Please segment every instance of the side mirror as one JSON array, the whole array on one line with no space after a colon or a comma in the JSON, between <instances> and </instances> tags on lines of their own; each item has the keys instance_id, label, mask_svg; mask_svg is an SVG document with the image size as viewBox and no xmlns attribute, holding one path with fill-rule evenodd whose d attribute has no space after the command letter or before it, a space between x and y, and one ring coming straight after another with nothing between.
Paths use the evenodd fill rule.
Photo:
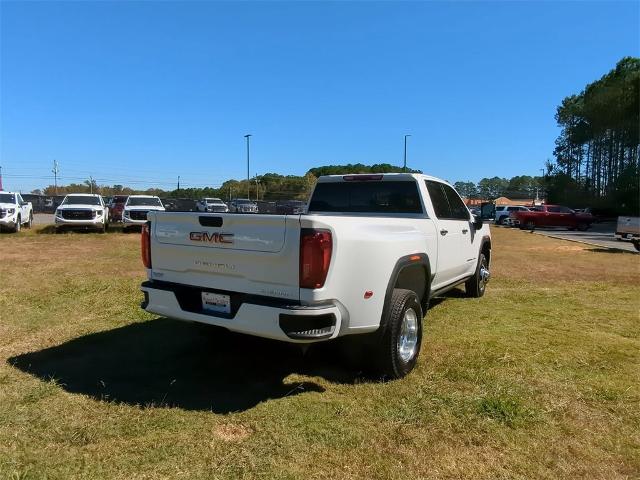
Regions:
<instances>
[{"instance_id":1,"label":"side mirror","mask_svg":"<svg viewBox=\"0 0 640 480\"><path fill-rule=\"evenodd\" d=\"M481 216L475 216L474 214L473 219L473 224L475 229L477 230L481 229L483 224L483 220Z\"/></svg>"}]
</instances>

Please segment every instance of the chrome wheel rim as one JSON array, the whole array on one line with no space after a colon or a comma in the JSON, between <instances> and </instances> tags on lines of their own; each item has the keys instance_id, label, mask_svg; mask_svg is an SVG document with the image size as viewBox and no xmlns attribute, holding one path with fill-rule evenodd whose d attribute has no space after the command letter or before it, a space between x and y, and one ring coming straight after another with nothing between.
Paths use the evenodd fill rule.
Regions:
<instances>
[{"instance_id":1,"label":"chrome wheel rim","mask_svg":"<svg viewBox=\"0 0 640 480\"><path fill-rule=\"evenodd\" d=\"M397 343L397 348L399 356L403 362L407 363L415 356L418 342L418 322L419 320L415 311L412 307L405 310L402 321Z\"/></svg>"},{"instance_id":2,"label":"chrome wheel rim","mask_svg":"<svg viewBox=\"0 0 640 480\"><path fill-rule=\"evenodd\" d=\"M479 286L479 287L482 292L485 288L488 281L490 277L490 273L487 267L487 265L486 260L483 260L480 266L479 275L479 280L478 278Z\"/></svg>"}]
</instances>

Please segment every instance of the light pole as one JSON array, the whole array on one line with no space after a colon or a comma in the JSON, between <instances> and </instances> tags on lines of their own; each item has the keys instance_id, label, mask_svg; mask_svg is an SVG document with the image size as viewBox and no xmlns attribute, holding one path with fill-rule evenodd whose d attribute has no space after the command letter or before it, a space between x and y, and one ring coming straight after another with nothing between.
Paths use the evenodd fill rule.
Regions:
<instances>
[{"instance_id":1,"label":"light pole","mask_svg":"<svg viewBox=\"0 0 640 480\"><path fill-rule=\"evenodd\" d=\"M406 172L407 158L407 138L411 136L410 134L406 134L405 136L404 134L404 155L403 172Z\"/></svg>"},{"instance_id":2,"label":"light pole","mask_svg":"<svg viewBox=\"0 0 640 480\"><path fill-rule=\"evenodd\" d=\"M259 184L260 182L258 178L257 173L255 174L256 192L256 201L259 201Z\"/></svg>"},{"instance_id":3,"label":"light pole","mask_svg":"<svg viewBox=\"0 0 640 480\"><path fill-rule=\"evenodd\" d=\"M247 158L247 199L250 200L250 170L249 172L250 164L250 140L251 134L246 134L244 137L246 138Z\"/></svg>"},{"instance_id":4,"label":"light pole","mask_svg":"<svg viewBox=\"0 0 640 480\"><path fill-rule=\"evenodd\" d=\"M57 177L59 172L59 168L57 160L54 159L54 165L52 171L52 172L54 175L54 193L57 197Z\"/></svg>"}]
</instances>

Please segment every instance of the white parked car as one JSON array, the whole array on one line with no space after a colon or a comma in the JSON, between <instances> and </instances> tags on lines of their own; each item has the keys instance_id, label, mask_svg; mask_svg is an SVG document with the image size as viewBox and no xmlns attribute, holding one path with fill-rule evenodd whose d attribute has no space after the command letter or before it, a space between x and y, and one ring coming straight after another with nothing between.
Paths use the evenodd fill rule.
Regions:
<instances>
[{"instance_id":1,"label":"white parked car","mask_svg":"<svg viewBox=\"0 0 640 480\"><path fill-rule=\"evenodd\" d=\"M217 198L205 198L197 202L197 207L198 211L205 212L224 213L229 212L229 208L221 199Z\"/></svg>"},{"instance_id":2,"label":"white parked car","mask_svg":"<svg viewBox=\"0 0 640 480\"><path fill-rule=\"evenodd\" d=\"M319 177L305 215L203 215L198 213L150 212L141 239L142 255L149 279L140 286L145 296L142 306L145 310L162 316L220 326L238 332L295 343L310 343L351 336L353 346L377 373L390 378L401 378L414 368L422 342L422 320L432 298L463 283L468 297L482 297L490 276L491 242L489 227L472 215L451 185L434 177L415 174L369 174Z\"/></svg>"},{"instance_id":3,"label":"white parked car","mask_svg":"<svg viewBox=\"0 0 640 480\"><path fill-rule=\"evenodd\" d=\"M0 229L6 229L12 232L19 232L23 226L27 228L31 228L33 219L32 203L24 201L20 193L0 191Z\"/></svg>"},{"instance_id":4,"label":"white parked car","mask_svg":"<svg viewBox=\"0 0 640 480\"><path fill-rule=\"evenodd\" d=\"M109 211L105 204L101 195L95 194L68 194L56 210L54 219L55 223L56 231L60 232L69 229L92 229L104 233L108 227L109 221Z\"/></svg>"},{"instance_id":5,"label":"white parked car","mask_svg":"<svg viewBox=\"0 0 640 480\"><path fill-rule=\"evenodd\" d=\"M510 215L512 212L523 211L529 211L529 208L524 206L497 206L495 212L495 224L502 225L506 223L504 222L509 222Z\"/></svg>"},{"instance_id":6,"label":"white parked car","mask_svg":"<svg viewBox=\"0 0 640 480\"><path fill-rule=\"evenodd\" d=\"M166 211L159 197L146 195L130 195L125 203L122 215L123 232L131 229L140 227L146 223L148 211Z\"/></svg>"},{"instance_id":7,"label":"white parked car","mask_svg":"<svg viewBox=\"0 0 640 480\"><path fill-rule=\"evenodd\" d=\"M250 200L246 199L233 199L230 203L229 207L229 211L233 213L258 213L258 207L256 203Z\"/></svg>"}]
</instances>

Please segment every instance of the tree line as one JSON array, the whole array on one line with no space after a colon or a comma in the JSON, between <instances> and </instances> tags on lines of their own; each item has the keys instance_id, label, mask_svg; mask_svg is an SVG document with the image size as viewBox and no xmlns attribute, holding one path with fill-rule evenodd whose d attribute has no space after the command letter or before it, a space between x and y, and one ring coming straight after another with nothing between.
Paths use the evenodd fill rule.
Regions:
<instances>
[{"instance_id":1,"label":"tree line","mask_svg":"<svg viewBox=\"0 0 640 480\"><path fill-rule=\"evenodd\" d=\"M228 200L235 198L247 198L271 201L295 199L306 200L320 175L341 175L357 173L377 173L402 172L404 168L385 164L366 165L362 164L348 164L316 167L309 170L304 176L284 175L269 173L255 177L249 181L231 179L224 182L220 187L184 188L169 190L154 188L141 190L119 185L98 185L95 180L55 187L51 185L42 190L36 190L31 193L49 195L65 195L69 193L98 193L104 196L142 194L159 196L163 198L175 198L198 199L209 197L216 197ZM476 183L469 181L456 181L454 186L463 197L468 198L495 199L501 196L532 199L543 190L543 178L523 175L509 179L497 177L483 179ZM411 173L423 173L418 170L406 169Z\"/></svg>"},{"instance_id":2,"label":"tree line","mask_svg":"<svg viewBox=\"0 0 640 480\"><path fill-rule=\"evenodd\" d=\"M555 142L554 161L547 162L547 186L549 197L553 201L570 205L577 204L606 207L638 214L640 198L639 152L640 136L640 58L626 57L619 61L615 67L601 78L587 85L582 92L566 97L557 108L555 118L562 131Z\"/></svg>"},{"instance_id":3,"label":"tree line","mask_svg":"<svg viewBox=\"0 0 640 480\"><path fill-rule=\"evenodd\" d=\"M93 184L88 180L81 184L75 183L64 186L56 186L50 185L41 190L35 190L31 193L50 195L65 195L69 193L98 193L105 196L142 194L159 196L165 198L175 198L198 199L209 197L217 197L227 201L236 198L247 198L271 201L296 199L301 200L306 200L314 186L318 177L324 175L335 175L357 173L368 173L401 172L404 168L386 164L365 165L359 164L333 165L314 167L302 176L268 173L254 177L250 181L230 179L218 187L186 188L167 190L155 188L140 190L121 185L98 185L94 179ZM422 173L418 170L407 169L407 172Z\"/></svg>"}]
</instances>

